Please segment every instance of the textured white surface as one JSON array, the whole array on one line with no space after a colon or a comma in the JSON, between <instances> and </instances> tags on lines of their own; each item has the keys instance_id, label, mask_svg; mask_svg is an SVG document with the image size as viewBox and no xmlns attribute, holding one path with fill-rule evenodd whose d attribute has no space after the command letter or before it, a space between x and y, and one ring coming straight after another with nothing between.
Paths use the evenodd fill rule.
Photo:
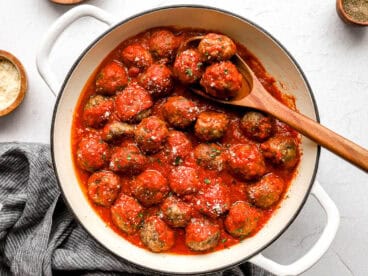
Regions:
<instances>
[{"instance_id":1,"label":"textured white surface","mask_svg":"<svg viewBox=\"0 0 368 276\"><path fill-rule=\"evenodd\" d=\"M335 12L335 2L331 0L322 1L318 0L285 0L207 1L111 0L107 1L93 0L85 2L97 6L122 19L141 11L160 5L183 3L206 4L228 10L243 16L262 26L282 43L294 57L303 69L310 83L319 107L321 122L333 130L367 148L368 148L368 62L368 28L353 28L342 23ZM0 48L16 55L24 65L28 74L29 89L23 104L13 113L0 119L0 142L15 141L41 142L48 143L53 107L55 100L48 88L38 74L35 64L35 56L39 43L48 27L63 13L72 7L55 5L46 0L29 1L15 0L13 1L0 1L1 20L0 29ZM317 177L339 208L341 215L341 225L334 242L329 250L317 264L303 275L368 275L368 268L366 263L368 247L368 178L366 174L327 151L322 150L319 169ZM307 204L290 228L272 245L265 251L265 255L274 258L282 263L287 263L302 255L317 238L323 227L324 217L314 200L308 200ZM50 57L52 64L61 81L81 51L99 34L106 28L103 24L85 17L73 25L62 35Z\"/></svg>"}]
</instances>

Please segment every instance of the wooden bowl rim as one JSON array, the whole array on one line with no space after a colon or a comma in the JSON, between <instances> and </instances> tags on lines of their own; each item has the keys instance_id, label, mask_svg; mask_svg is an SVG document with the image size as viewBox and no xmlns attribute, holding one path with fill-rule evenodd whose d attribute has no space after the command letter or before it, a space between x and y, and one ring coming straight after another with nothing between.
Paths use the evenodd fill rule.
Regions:
<instances>
[{"instance_id":1,"label":"wooden bowl rim","mask_svg":"<svg viewBox=\"0 0 368 276\"><path fill-rule=\"evenodd\" d=\"M336 0L336 7L338 14L342 20L346 23L354 24L360 26L368 26L368 20L364 22L360 21L358 21L354 19L345 12L342 2L344 0Z\"/></svg>"},{"instance_id":2,"label":"wooden bowl rim","mask_svg":"<svg viewBox=\"0 0 368 276\"><path fill-rule=\"evenodd\" d=\"M20 76L20 86L17 97L11 105L2 110L0 110L0 117L6 115L10 113L18 107L22 102L25 96L27 88L27 79L25 70L22 64L21 63L15 56L8 52L3 50L0 50L0 57L9 61L14 65L18 72Z\"/></svg>"}]
</instances>

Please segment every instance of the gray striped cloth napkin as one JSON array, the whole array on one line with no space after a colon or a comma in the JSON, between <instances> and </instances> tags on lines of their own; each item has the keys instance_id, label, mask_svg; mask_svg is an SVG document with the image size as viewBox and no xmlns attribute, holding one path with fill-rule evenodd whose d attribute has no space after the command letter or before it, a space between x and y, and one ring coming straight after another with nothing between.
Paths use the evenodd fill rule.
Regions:
<instances>
[{"instance_id":1,"label":"gray striped cloth napkin","mask_svg":"<svg viewBox=\"0 0 368 276\"><path fill-rule=\"evenodd\" d=\"M0 143L0 275L65 275L67 271L69 275L155 275L151 272L146 271L134 266L110 253L95 241L74 219L61 198L51 162L49 145L36 144ZM266 276L273 275L249 263L238 266L212 275L253 275Z\"/></svg>"}]
</instances>

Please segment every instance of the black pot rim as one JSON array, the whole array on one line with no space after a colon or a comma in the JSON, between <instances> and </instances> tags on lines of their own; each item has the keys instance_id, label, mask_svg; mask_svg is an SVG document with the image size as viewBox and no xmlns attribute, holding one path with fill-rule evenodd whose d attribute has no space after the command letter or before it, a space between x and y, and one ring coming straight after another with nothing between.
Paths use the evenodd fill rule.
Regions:
<instances>
[{"instance_id":1,"label":"black pot rim","mask_svg":"<svg viewBox=\"0 0 368 276\"><path fill-rule=\"evenodd\" d=\"M76 215L69 202L62 188L56 165L54 147L54 135L55 119L58 109L60 100L66 85L75 68L88 51L99 41L114 29L124 24L133 19L154 12L164 10L182 8L191 8L212 10L230 15L248 23L264 33L278 45L288 56L293 62L302 76L309 90L313 105L314 111L316 115L316 121L320 122L318 109L314 94L308 81L305 74L296 60L282 44L267 31L257 24L252 21L232 12L215 7L203 5L187 4L181 4L177 5L172 5L149 9L129 17L119 22L105 31L94 40L90 44L80 55L76 60L68 72L61 87L57 97L53 113L50 138L51 150L51 155L54 169L58 185L63 197L64 201L74 217L87 233L95 239L101 246L105 248L111 253L127 262L137 268L150 273L159 273L167 275L171 275L175 274L180 275L193 275L193 273L175 273L153 269L142 265L134 263L116 254L106 247L91 233L90 233ZM269 246L281 236L290 226L299 214L306 202L314 183L318 169L320 154L320 147L318 145L315 165L309 186L309 187L302 200L298 209L289 221L277 235L275 235L273 239L266 243L259 249L249 256L235 263L203 272L197 273L203 275L214 272L229 269L247 261L261 252Z\"/></svg>"}]
</instances>

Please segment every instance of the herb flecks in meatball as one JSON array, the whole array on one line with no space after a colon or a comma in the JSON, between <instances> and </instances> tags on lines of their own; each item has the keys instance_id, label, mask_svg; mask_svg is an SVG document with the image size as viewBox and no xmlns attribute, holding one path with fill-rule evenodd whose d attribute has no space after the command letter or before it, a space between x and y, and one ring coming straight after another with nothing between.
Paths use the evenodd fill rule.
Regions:
<instances>
[{"instance_id":1,"label":"herb flecks in meatball","mask_svg":"<svg viewBox=\"0 0 368 276\"><path fill-rule=\"evenodd\" d=\"M194 169L190 167L183 166L179 166L177 167L176 167L170 172L169 177L169 184L172 191L179 195L183 195L192 194L197 192L200 186L200 184L198 176L195 169Z\"/></svg>"},{"instance_id":2,"label":"herb flecks in meatball","mask_svg":"<svg viewBox=\"0 0 368 276\"><path fill-rule=\"evenodd\" d=\"M102 132L102 139L107 142L110 142L119 139L123 137L130 137L134 136L135 126L133 125L121 122L114 121L105 125Z\"/></svg>"},{"instance_id":3,"label":"herb flecks in meatball","mask_svg":"<svg viewBox=\"0 0 368 276\"><path fill-rule=\"evenodd\" d=\"M226 218L224 222L225 228L233 237L243 239L252 233L257 228L258 224L261 214L256 208L252 207L247 203L243 201L237 201L232 205Z\"/></svg>"},{"instance_id":4,"label":"herb flecks in meatball","mask_svg":"<svg viewBox=\"0 0 368 276\"><path fill-rule=\"evenodd\" d=\"M168 62L172 60L176 53L176 51L179 46L178 40L172 32L168 30L157 30L152 33L152 34L149 41L149 48L154 57L158 58L159 59L166 59Z\"/></svg>"},{"instance_id":5,"label":"herb flecks in meatball","mask_svg":"<svg viewBox=\"0 0 368 276\"><path fill-rule=\"evenodd\" d=\"M155 116L150 116L150 117L143 119L140 124L136 127L135 134L135 138L138 145L142 151L149 153L153 153L161 150L167 138L169 132L164 121Z\"/></svg>"},{"instance_id":6,"label":"herb flecks in meatball","mask_svg":"<svg viewBox=\"0 0 368 276\"><path fill-rule=\"evenodd\" d=\"M165 119L171 126L182 129L187 127L191 125L197 118L199 111L198 107L196 105L193 101L189 100L182 96L174 96L168 98L167 102L163 105L162 109L162 113Z\"/></svg>"},{"instance_id":7,"label":"herb flecks in meatball","mask_svg":"<svg viewBox=\"0 0 368 276\"><path fill-rule=\"evenodd\" d=\"M121 121L128 122L140 122L145 116L149 116L150 112L150 108L152 107L153 103L151 97L147 91L136 83L131 83L121 92L116 96L115 104L116 106L116 112Z\"/></svg>"},{"instance_id":8,"label":"herb flecks in meatball","mask_svg":"<svg viewBox=\"0 0 368 276\"><path fill-rule=\"evenodd\" d=\"M283 167L289 169L293 169L297 164L299 160L299 151L297 143L294 138L285 136L277 136L270 139L262 144L261 147L264 157L268 160L274 165Z\"/></svg>"},{"instance_id":9,"label":"herb flecks in meatball","mask_svg":"<svg viewBox=\"0 0 368 276\"><path fill-rule=\"evenodd\" d=\"M153 64L148 68L146 72L141 75L139 79L139 83L155 98L166 96L170 93L174 85L171 71L166 65L160 64Z\"/></svg>"},{"instance_id":10,"label":"herb flecks in meatball","mask_svg":"<svg viewBox=\"0 0 368 276\"><path fill-rule=\"evenodd\" d=\"M83 110L83 120L85 125L89 127L95 128L99 128L103 126L109 119L114 109L114 101L110 98L99 95L94 95L89 98Z\"/></svg>"},{"instance_id":11,"label":"herb flecks in meatball","mask_svg":"<svg viewBox=\"0 0 368 276\"><path fill-rule=\"evenodd\" d=\"M241 120L240 126L244 134L249 138L256 141L263 141L269 138L273 134L274 128L274 119L268 116L256 111L250 111L245 113Z\"/></svg>"},{"instance_id":12,"label":"herb flecks in meatball","mask_svg":"<svg viewBox=\"0 0 368 276\"><path fill-rule=\"evenodd\" d=\"M163 220L168 224L173 227L185 227L189 222L191 218L192 213L191 215L192 210L191 206L187 203L184 202L176 197L172 196L168 197L167 197L163 203L160 208L162 212L163 216Z\"/></svg>"},{"instance_id":13,"label":"herb flecks in meatball","mask_svg":"<svg viewBox=\"0 0 368 276\"><path fill-rule=\"evenodd\" d=\"M199 81L204 71L203 68L203 64L200 53L194 49L188 49L178 54L176 58L173 69L174 74L182 83L187 84L192 84Z\"/></svg>"},{"instance_id":14,"label":"herb flecks in meatball","mask_svg":"<svg viewBox=\"0 0 368 276\"><path fill-rule=\"evenodd\" d=\"M207 251L216 247L219 241L220 235L220 229L218 224L214 223L207 219L203 218L193 218L190 222L186 228L186 232L185 241L186 245L193 251L201 251L199 252Z\"/></svg>"},{"instance_id":15,"label":"herb flecks in meatball","mask_svg":"<svg viewBox=\"0 0 368 276\"><path fill-rule=\"evenodd\" d=\"M198 46L198 49L202 56L202 59L210 62L215 61L222 61L230 59L236 52L236 46L234 42L228 37L224 35L213 33L209 33L204 36L201 40Z\"/></svg>"},{"instance_id":16,"label":"herb flecks in meatball","mask_svg":"<svg viewBox=\"0 0 368 276\"><path fill-rule=\"evenodd\" d=\"M263 209L266 209L276 204L280 199L283 192L285 186L284 181L280 177L273 173L269 173L261 178L257 183L248 187L248 196L251 202L256 206Z\"/></svg>"},{"instance_id":17,"label":"herb flecks in meatball","mask_svg":"<svg viewBox=\"0 0 368 276\"><path fill-rule=\"evenodd\" d=\"M207 112L203 112L199 115L194 128L195 134L200 140L205 141L213 141L222 138L225 133L228 126L229 121L227 115L223 113L214 112L210 111L205 111Z\"/></svg>"},{"instance_id":18,"label":"herb flecks in meatball","mask_svg":"<svg viewBox=\"0 0 368 276\"><path fill-rule=\"evenodd\" d=\"M242 86L242 76L239 72L235 65L229 61L224 61L219 63L215 63L211 65L206 68L204 73L200 82L201 86L203 86L206 92L212 96L222 99L228 99L236 96L238 92Z\"/></svg>"},{"instance_id":19,"label":"herb flecks in meatball","mask_svg":"<svg viewBox=\"0 0 368 276\"><path fill-rule=\"evenodd\" d=\"M165 152L169 161L172 165L178 166L182 164L183 163L185 158L189 155L192 149L192 144L188 137L182 132L180 131L170 131L168 135L167 140L165 147Z\"/></svg>"},{"instance_id":20,"label":"herb flecks in meatball","mask_svg":"<svg viewBox=\"0 0 368 276\"><path fill-rule=\"evenodd\" d=\"M121 187L120 182L119 176L118 176L112 172L108 171L101 171L93 173L89 178L88 181L88 194L90 199L95 203L104 207L108 207L114 202L118 195Z\"/></svg>"},{"instance_id":21,"label":"herb flecks in meatball","mask_svg":"<svg viewBox=\"0 0 368 276\"><path fill-rule=\"evenodd\" d=\"M159 171L153 170L148 169L136 177L132 184L132 191L134 195L143 205L148 207L162 202L169 192L169 188L167 180Z\"/></svg>"},{"instance_id":22,"label":"herb flecks in meatball","mask_svg":"<svg viewBox=\"0 0 368 276\"><path fill-rule=\"evenodd\" d=\"M103 141L100 137L92 136L84 136L78 145L76 156L77 156L77 162L80 168L90 172L93 172L104 167L107 163L109 159L110 155L110 150L108 144Z\"/></svg>"},{"instance_id":23,"label":"herb flecks in meatball","mask_svg":"<svg viewBox=\"0 0 368 276\"><path fill-rule=\"evenodd\" d=\"M144 169L147 162L147 158L141 153L138 147L134 144L127 144L127 145L120 147L115 148L111 156L109 167L112 171L134 174L140 173Z\"/></svg>"},{"instance_id":24,"label":"herb flecks in meatball","mask_svg":"<svg viewBox=\"0 0 368 276\"><path fill-rule=\"evenodd\" d=\"M249 143L247 144L238 144L233 146L229 148L228 161L229 168L233 174L245 180L254 180L262 176L266 173L266 168L263 156L256 144Z\"/></svg>"},{"instance_id":25,"label":"herb flecks in meatball","mask_svg":"<svg viewBox=\"0 0 368 276\"><path fill-rule=\"evenodd\" d=\"M131 67L135 67L142 71L148 68L152 63L152 58L150 52L141 45L137 43L136 43L129 45L122 50L121 55L123 61L126 66Z\"/></svg>"},{"instance_id":26,"label":"herb flecks in meatball","mask_svg":"<svg viewBox=\"0 0 368 276\"><path fill-rule=\"evenodd\" d=\"M124 232L128 234L132 234L137 231L143 219L144 214L144 210L142 206L133 198L125 194L121 193L120 197L119 197L111 208L111 215L113 223L118 227Z\"/></svg>"},{"instance_id":27,"label":"herb flecks in meatball","mask_svg":"<svg viewBox=\"0 0 368 276\"><path fill-rule=\"evenodd\" d=\"M220 146L214 143L209 143L211 144L199 144L194 150L194 156L196 160L197 164L208 169L213 170L222 171L225 167L226 161L226 157L225 150Z\"/></svg>"},{"instance_id":28,"label":"herb flecks in meatball","mask_svg":"<svg viewBox=\"0 0 368 276\"><path fill-rule=\"evenodd\" d=\"M96 80L96 92L100 94L113 95L118 91L123 89L128 83L128 78L126 70L122 65L117 62L113 61L105 66L98 74Z\"/></svg>"}]
</instances>

